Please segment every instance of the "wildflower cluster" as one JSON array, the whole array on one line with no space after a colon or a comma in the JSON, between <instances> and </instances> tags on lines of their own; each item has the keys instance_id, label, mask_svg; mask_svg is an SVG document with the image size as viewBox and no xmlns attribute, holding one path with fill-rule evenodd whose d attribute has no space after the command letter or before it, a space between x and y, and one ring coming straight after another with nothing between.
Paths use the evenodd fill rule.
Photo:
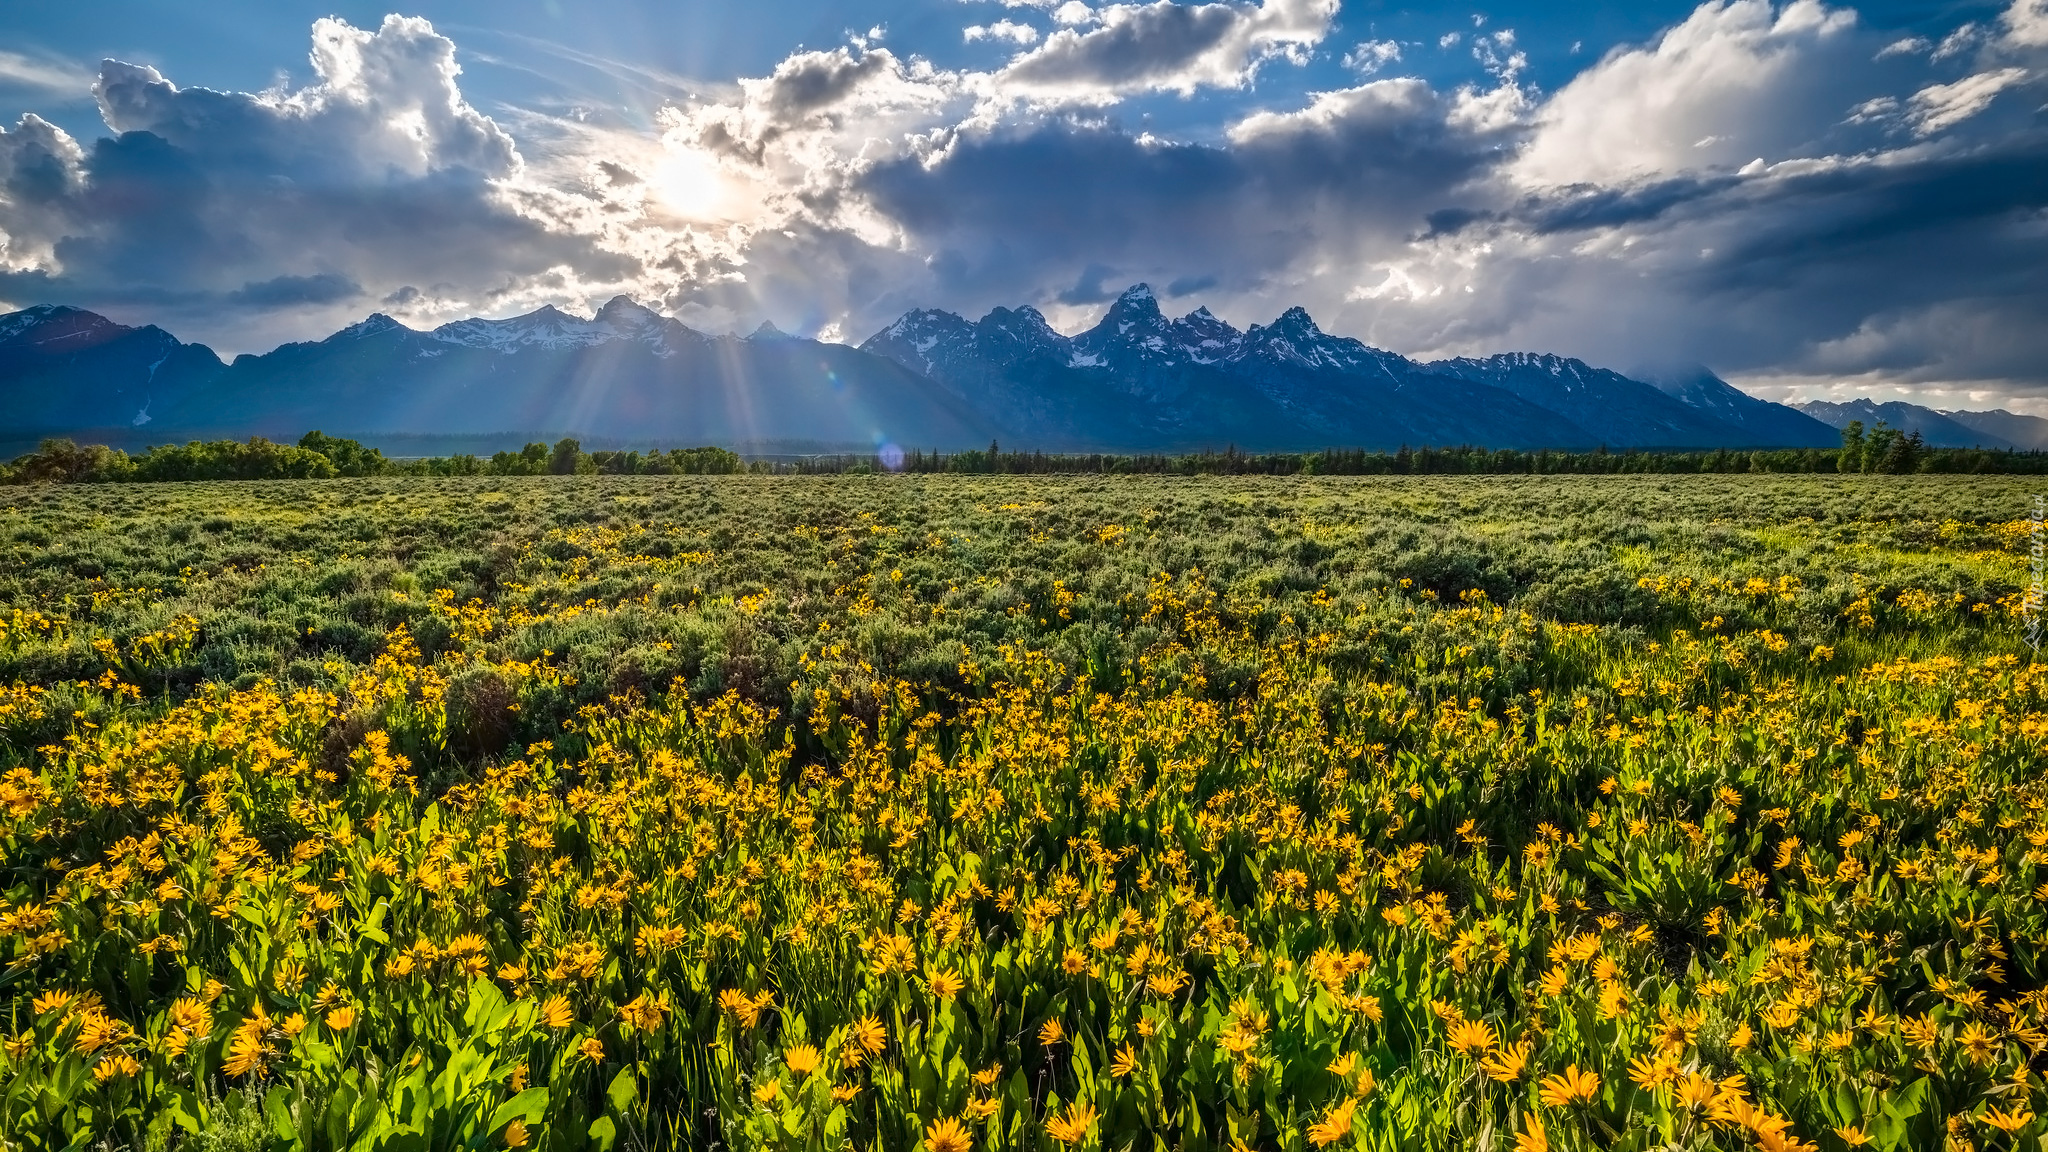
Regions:
<instances>
[{"instance_id":1,"label":"wildflower cluster","mask_svg":"<svg viewBox=\"0 0 2048 1152\"><path fill-rule=\"evenodd\" d=\"M2010 626L1924 588L1911 596L1842 578L1818 612L1813 578L1643 574L1633 590L1678 617L1649 630L1577 622L1468 588L1282 593L1185 569L1148 572L1112 617L1094 612L1084 570L1062 573L1004 641L958 646L919 675L812 630L790 687L770 695L684 678L610 692L556 718L546 739L508 740L521 716L579 687L574 654L510 646L644 613L743 613L756 629L804 610L787 586L666 600L650 588L509 606L433 586L401 592L421 611L309 684L266 675L147 690L138 682L203 642L196 612L111 643L100 675L0 687L0 1133L33 1150L111 1141L181 1147L254 1115L277 1147L882 1147L944 1152L1127 1145L1218 1148L2007 1148L2040 1141L2046 1112L2048 888L2048 667L2026 662ZM639 530L561 529L531 588L607 580L603 557ZM1061 626L1120 630L1137 648L1127 668L1042 638ZM622 559L649 584L710 578L708 549ZM829 576L884 613L896 568ZM1078 546L1122 549L1143 529L1094 523ZM1047 510L1012 498L986 514L1029 519Z\"/></svg>"}]
</instances>

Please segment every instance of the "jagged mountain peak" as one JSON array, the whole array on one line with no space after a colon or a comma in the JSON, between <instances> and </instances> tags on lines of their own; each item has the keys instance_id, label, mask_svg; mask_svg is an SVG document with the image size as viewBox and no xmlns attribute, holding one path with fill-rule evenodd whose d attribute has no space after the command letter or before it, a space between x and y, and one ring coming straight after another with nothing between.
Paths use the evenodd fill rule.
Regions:
<instances>
[{"instance_id":1,"label":"jagged mountain peak","mask_svg":"<svg viewBox=\"0 0 2048 1152\"><path fill-rule=\"evenodd\" d=\"M363 339L394 331L412 331L389 315L380 312L373 313L364 319L348 326L328 337L326 342L332 342Z\"/></svg>"},{"instance_id":2,"label":"jagged mountain peak","mask_svg":"<svg viewBox=\"0 0 2048 1152\"><path fill-rule=\"evenodd\" d=\"M885 339L898 339L933 330L955 330L967 326L971 323L957 313L939 309L915 309L905 313L896 320L870 338L869 342Z\"/></svg>"},{"instance_id":3,"label":"jagged mountain peak","mask_svg":"<svg viewBox=\"0 0 2048 1152\"><path fill-rule=\"evenodd\" d=\"M1140 283L1127 288L1112 304L1091 334L1101 332L1111 332L1121 335L1138 326L1153 327L1164 325L1164 318L1155 295L1149 285Z\"/></svg>"},{"instance_id":4,"label":"jagged mountain peak","mask_svg":"<svg viewBox=\"0 0 2048 1152\"><path fill-rule=\"evenodd\" d=\"M1295 306L1289 308L1278 317L1270 327L1290 335L1301 334L1319 337L1325 335L1304 307Z\"/></svg>"},{"instance_id":5,"label":"jagged mountain peak","mask_svg":"<svg viewBox=\"0 0 2048 1152\"><path fill-rule=\"evenodd\" d=\"M659 313L622 294L613 297L598 309L594 319L641 324L663 320Z\"/></svg>"}]
</instances>

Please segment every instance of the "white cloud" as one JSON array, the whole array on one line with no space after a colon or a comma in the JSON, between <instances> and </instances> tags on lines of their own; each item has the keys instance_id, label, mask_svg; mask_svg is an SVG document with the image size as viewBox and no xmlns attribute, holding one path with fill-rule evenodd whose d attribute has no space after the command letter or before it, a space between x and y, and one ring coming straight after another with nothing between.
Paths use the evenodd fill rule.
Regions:
<instances>
[{"instance_id":1,"label":"white cloud","mask_svg":"<svg viewBox=\"0 0 2048 1152\"><path fill-rule=\"evenodd\" d=\"M2048 0L2014 0L1999 19L2004 28L2004 42L2015 47L2048 47Z\"/></svg>"},{"instance_id":2,"label":"white cloud","mask_svg":"<svg viewBox=\"0 0 2048 1152\"><path fill-rule=\"evenodd\" d=\"M177 87L149 69L110 65L99 87L109 125L134 132L86 147L34 117L0 133L0 297L62 299L248 348L255 332L312 336L379 305L419 322L553 304L582 309L623 290L715 331L771 319L787 330L864 335L910 307L1034 303L1079 322L1113 280L1176 284L1242 323L1304 303L1331 329L1415 354L1551 349L1625 367L1649 355L1682 356L1755 377L1875 373L1890 381L2035 380L2048 391L2048 336L2029 335L2048 306L2048 162L2010 91L2033 75L2026 39L2045 0L2014 2L1967 74L1873 30L1816 0L1708 2L1648 43L1615 48L1550 97L1517 84L1518 47L1507 30L1446 37L1493 68L1494 80L1453 90L1369 75L1400 60L1400 44L1369 40L1344 56L1359 83L1299 100L1233 96L1192 144L1117 126L1128 98L1244 88L1275 62L1302 59L1330 36L1331 0L1089 5L1022 2L1065 26L991 71L951 71L858 36L661 112L656 132L537 111L481 113L462 97L452 46L420 21L388 21L374 32L321 22L314 85L253 95ZM149 189L141 208L110 209L114 187Z\"/></svg>"},{"instance_id":3,"label":"white cloud","mask_svg":"<svg viewBox=\"0 0 2048 1152\"><path fill-rule=\"evenodd\" d=\"M1654 46L1617 51L1586 70L1556 93L1542 111L1540 132L1516 165L1521 179L1537 185L1632 180L1713 164L1732 164L1806 145L1816 131L1840 115L1832 110L1816 123L1812 94L1839 74L1837 65L1857 19L1851 10L1827 8L1815 0L1796 0L1777 10L1766 0L1705 3L1685 21L1664 33ZM1694 149L1693 142L1712 136L1722 141L1711 149Z\"/></svg>"},{"instance_id":4,"label":"white cloud","mask_svg":"<svg viewBox=\"0 0 2048 1152\"><path fill-rule=\"evenodd\" d=\"M61 97L82 97L90 92L94 76L90 70L68 60L36 56L0 49L0 84L22 87Z\"/></svg>"},{"instance_id":5,"label":"white cloud","mask_svg":"<svg viewBox=\"0 0 2048 1152\"><path fill-rule=\"evenodd\" d=\"M1097 101L1136 92L1169 91L1190 94L1200 87L1235 88L1247 84L1262 64L1276 58L1305 63L1305 51L1325 38L1338 7L1337 0L1265 0L1257 5L1241 3L1178 4L1167 0L1141 5L1108 5L1095 11L1101 25L1085 32L1067 27L1050 35L1042 46L1014 60L997 78L1004 91L1020 95Z\"/></svg>"},{"instance_id":6,"label":"white cloud","mask_svg":"<svg viewBox=\"0 0 2048 1152\"><path fill-rule=\"evenodd\" d=\"M1401 45L1394 40L1362 41L1341 59L1343 65L1360 73L1369 76L1391 63L1398 63L1401 59Z\"/></svg>"},{"instance_id":7,"label":"white cloud","mask_svg":"<svg viewBox=\"0 0 2048 1152\"><path fill-rule=\"evenodd\" d=\"M11 131L0 125L0 271L25 272L47 267L55 261L55 245L76 228L83 188L83 149L65 132L37 116L28 113Z\"/></svg>"},{"instance_id":8,"label":"white cloud","mask_svg":"<svg viewBox=\"0 0 2048 1152\"><path fill-rule=\"evenodd\" d=\"M1950 84L1929 85L1913 94L1906 114L1917 135L1927 136L1950 128L1985 110L1999 93L2026 80L2029 74L2025 69L2014 67L1975 74Z\"/></svg>"},{"instance_id":9,"label":"white cloud","mask_svg":"<svg viewBox=\"0 0 2048 1152\"><path fill-rule=\"evenodd\" d=\"M0 294L17 299L28 293L176 326L181 333L238 349L265 345L277 335L321 335L406 285L415 287L411 300L449 299L478 311L539 294L574 298L624 280L634 263L577 229L578 197L537 185L508 132L462 99L452 44L422 20L392 17L372 32L327 19L313 25L313 84L255 94L178 87L152 68L108 61L93 90L113 137L84 150L61 131L30 117L0 139L0 233L6 254Z\"/></svg>"},{"instance_id":10,"label":"white cloud","mask_svg":"<svg viewBox=\"0 0 2048 1152\"><path fill-rule=\"evenodd\" d=\"M1030 45L1039 39L1040 33L1034 26L1003 20L990 25L973 25L964 29L964 38L968 43L983 40L996 40L1007 41L1020 45Z\"/></svg>"}]
</instances>

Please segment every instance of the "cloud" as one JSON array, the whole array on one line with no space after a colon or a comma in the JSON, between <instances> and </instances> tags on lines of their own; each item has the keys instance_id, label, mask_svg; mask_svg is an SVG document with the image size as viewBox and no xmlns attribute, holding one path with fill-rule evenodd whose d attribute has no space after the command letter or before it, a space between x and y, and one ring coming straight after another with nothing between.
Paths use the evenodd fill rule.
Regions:
<instances>
[{"instance_id":1,"label":"cloud","mask_svg":"<svg viewBox=\"0 0 2048 1152\"><path fill-rule=\"evenodd\" d=\"M964 39L969 42L984 40L998 41L1006 40L1019 45L1030 45L1038 40L1040 33L1034 26L1003 20L990 25L974 25L964 29Z\"/></svg>"},{"instance_id":2,"label":"cloud","mask_svg":"<svg viewBox=\"0 0 2048 1152\"><path fill-rule=\"evenodd\" d=\"M2048 0L2014 0L2001 15L2000 22L2005 30L2003 39L2007 45L2021 48L2048 47Z\"/></svg>"},{"instance_id":3,"label":"cloud","mask_svg":"<svg viewBox=\"0 0 2048 1152\"><path fill-rule=\"evenodd\" d=\"M107 61L92 91L113 134L84 147L32 116L0 140L0 175L8 189L0 213L7 254L0 297L39 296L180 326L181 330L236 346L262 345L283 312L299 316L308 335L340 319L363 285L446 283L472 307L535 284L606 278L620 271L618 259L552 225L522 191L526 165L508 133L461 98L452 43L421 20L391 17L375 32L324 19L313 27L312 62L317 82L296 90L251 94L178 87L153 68Z\"/></svg>"},{"instance_id":4,"label":"cloud","mask_svg":"<svg viewBox=\"0 0 2048 1152\"><path fill-rule=\"evenodd\" d=\"M1390 40L1361 42L1341 59L1343 66L1369 76L1387 66L1401 61L1401 47L1398 42Z\"/></svg>"},{"instance_id":5,"label":"cloud","mask_svg":"<svg viewBox=\"0 0 2048 1152\"><path fill-rule=\"evenodd\" d=\"M1711 165L1737 166L1756 157L1777 158L1809 152L1821 144L1851 102L1843 88L1856 73L1848 61L1855 48L1855 12L1800 0L1775 8L1766 0L1705 3L1651 46L1617 50L1564 85L1543 107L1538 133L1516 164L1517 176L1530 185L1616 182Z\"/></svg>"},{"instance_id":6,"label":"cloud","mask_svg":"<svg viewBox=\"0 0 2048 1152\"><path fill-rule=\"evenodd\" d=\"M1109 5L1095 11L1100 26L1085 32L1067 27L1050 35L1042 46L1014 60L998 77L1005 90L1039 96L1097 99L1133 92L1171 91L1186 95L1203 86L1231 88L1244 86L1264 63L1276 58L1303 60L1302 51L1324 39L1337 10L1336 0L1265 0L1257 6L1240 3L1181 4L1161 0L1145 5Z\"/></svg>"},{"instance_id":7,"label":"cloud","mask_svg":"<svg viewBox=\"0 0 2048 1152\"><path fill-rule=\"evenodd\" d=\"M1090 5L1042 0L1056 31L1021 45L1009 19L977 23L1011 58L986 70L951 69L864 37L793 53L765 73L663 108L653 133L612 120L500 108L487 117L462 97L452 44L421 22L394 18L371 32L327 20L316 26L315 84L253 95L180 88L150 69L109 63L97 85L111 137L82 144L34 116L0 132L0 296L99 305L194 335L257 347L259 335L318 335L378 304L416 322L553 304L582 309L623 290L711 330L776 325L858 339L910 308L1037 303L1057 325L1086 324L1123 285L1144 279L1247 324L1303 303L1326 327L1415 355L1546 349L1616 365L1689 358L1753 380L1849 379L2016 395L2048 389L2048 132L2033 110L2047 65L2034 38L2048 0L2019 0L1980 27L1910 38L1814 0L1712 0L1644 43L1615 46L1550 95L1525 86L1513 32L1477 25L1445 40L1492 73L1456 88L1402 75L1401 44L1367 40L1345 55L1347 86L1297 97L1262 92L1261 71L1323 51L1334 26L1330 0ZM1163 94L1185 96L1167 127L1125 128Z\"/></svg>"},{"instance_id":8,"label":"cloud","mask_svg":"<svg viewBox=\"0 0 2048 1152\"><path fill-rule=\"evenodd\" d=\"M1917 135L1930 135L1952 127L1985 110L2000 92L2019 84L2029 78L2027 70L2015 67L1974 74L1953 83L1931 85L1916 92L1911 98L1906 115Z\"/></svg>"},{"instance_id":9,"label":"cloud","mask_svg":"<svg viewBox=\"0 0 2048 1152\"><path fill-rule=\"evenodd\" d=\"M60 97L84 97L90 93L94 77L92 71L70 61L0 49L0 85L25 88Z\"/></svg>"},{"instance_id":10,"label":"cloud","mask_svg":"<svg viewBox=\"0 0 2048 1152\"><path fill-rule=\"evenodd\" d=\"M280 276L261 282L251 282L227 294L226 300L232 304L266 309L291 307L307 304L325 304L351 300L363 295L361 287L347 277L332 273L322 273L309 276Z\"/></svg>"}]
</instances>

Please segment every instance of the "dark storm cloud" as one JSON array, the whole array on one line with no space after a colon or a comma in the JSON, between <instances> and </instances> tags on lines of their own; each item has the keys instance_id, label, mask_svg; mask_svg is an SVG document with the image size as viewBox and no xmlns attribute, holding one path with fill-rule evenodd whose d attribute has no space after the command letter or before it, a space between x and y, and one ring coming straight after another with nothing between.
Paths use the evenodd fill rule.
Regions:
<instances>
[{"instance_id":1,"label":"dark storm cloud","mask_svg":"<svg viewBox=\"0 0 2048 1152\"><path fill-rule=\"evenodd\" d=\"M1248 120L1226 145L1165 143L1140 139L1111 127L1064 121L960 142L938 165L903 161L870 172L862 191L929 250L942 290L974 296L1008 290L1012 300L1053 297L1071 304L1109 299L1130 279L1151 278L1194 292L1193 282L1241 286L1284 271L1312 251L1348 252L1420 230L1427 211L1500 162L1499 145L1513 133L1452 123L1453 103L1415 80L1389 80L1323 96L1306 112Z\"/></svg>"},{"instance_id":2,"label":"dark storm cloud","mask_svg":"<svg viewBox=\"0 0 2048 1152\"><path fill-rule=\"evenodd\" d=\"M306 276L279 276L263 282L251 282L227 294L226 301L232 304L256 308L284 308L307 304L329 304L353 299L363 294L360 286L346 277L330 273Z\"/></svg>"}]
</instances>

